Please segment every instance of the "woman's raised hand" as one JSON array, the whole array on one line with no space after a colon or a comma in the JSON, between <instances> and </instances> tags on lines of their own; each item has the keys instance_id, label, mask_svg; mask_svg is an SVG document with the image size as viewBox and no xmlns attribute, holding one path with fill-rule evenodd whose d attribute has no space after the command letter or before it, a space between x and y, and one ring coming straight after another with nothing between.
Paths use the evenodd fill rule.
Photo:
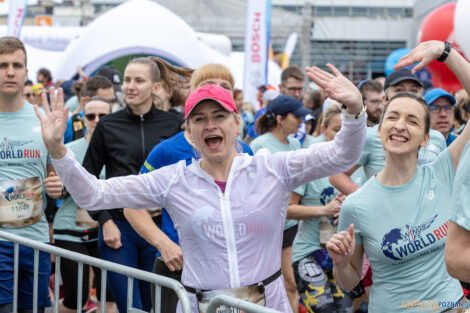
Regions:
<instances>
[{"instance_id":1,"label":"woman's raised hand","mask_svg":"<svg viewBox=\"0 0 470 313\"><path fill-rule=\"evenodd\" d=\"M443 42L435 40L420 43L419 45L412 50L408 54L404 56L395 64L394 68L397 69L408 66L419 63L413 67L412 70L413 73L423 68L431 62L441 56L444 50L445 45Z\"/></svg>"},{"instance_id":2,"label":"woman's raised hand","mask_svg":"<svg viewBox=\"0 0 470 313\"><path fill-rule=\"evenodd\" d=\"M334 266L346 266L354 252L355 247L354 224L350 224L348 232L342 231L338 233L333 235L326 244L327 250L330 256L333 261Z\"/></svg>"},{"instance_id":3,"label":"woman's raised hand","mask_svg":"<svg viewBox=\"0 0 470 313\"><path fill-rule=\"evenodd\" d=\"M40 121L43 140L52 158L56 159L60 159L64 157L67 150L63 142L64 133L66 129L69 109L68 107L64 109L64 101L63 92L60 87L56 97L55 90L52 86L49 90L50 100L50 105L47 99L47 95L43 92L42 98L43 107L45 115L41 113L37 105L34 106L35 111Z\"/></svg>"},{"instance_id":4,"label":"woman's raised hand","mask_svg":"<svg viewBox=\"0 0 470 313\"><path fill-rule=\"evenodd\" d=\"M361 94L355 85L348 79L334 66L329 63L326 65L332 74L317 67L307 67L306 70L307 76L319 86L325 90L330 98L342 104L346 105L348 113L354 115L360 113L363 107Z\"/></svg>"}]
</instances>

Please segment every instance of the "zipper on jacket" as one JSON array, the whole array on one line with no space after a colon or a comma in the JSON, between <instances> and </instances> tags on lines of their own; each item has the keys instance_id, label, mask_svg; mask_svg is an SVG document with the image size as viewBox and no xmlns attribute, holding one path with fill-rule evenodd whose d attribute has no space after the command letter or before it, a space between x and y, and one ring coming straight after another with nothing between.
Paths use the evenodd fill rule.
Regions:
<instances>
[{"instance_id":1,"label":"zipper on jacket","mask_svg":"<svg viewBox=\"0 0 470 313\"><path fill-rule=\"evenodd\" d=\"M144 119L143 115L140 115L140 127L141 131L142 147L142 155L143 159L142 163L146 160L145 149L145 144L144 129L143 127Z\"/></svg>"},{"instance_id":2,"label":"zipper on jacket","mask_svg":"<svg viewBox=\"0 0 470 313\"><path fill-rule=\"evenodd\" d=\"M229 185L227 181L226 189L226 193L222 193L218 186L220 203L225 236L225 240L227 248L227 255L229 268L230 280L230 288L236 288L240 287L239 273L238 262L238 256L236 246L234 225L232 215L228 193L227 193Z\"/></svg>"}]
</instances>

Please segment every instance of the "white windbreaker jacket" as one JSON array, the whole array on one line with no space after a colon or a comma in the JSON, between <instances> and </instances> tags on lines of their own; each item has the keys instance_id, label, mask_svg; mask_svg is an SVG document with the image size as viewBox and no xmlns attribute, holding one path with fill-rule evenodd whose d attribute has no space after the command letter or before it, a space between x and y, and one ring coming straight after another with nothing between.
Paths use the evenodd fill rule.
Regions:
<instances>
[{"instance_id":1,"label":"white windbreaker jacket","mask_svg":"<svg viewBox=\"0 0 470 313\"><path fill-rule=\"evenodd\" d=\"M280 269L283 230L290 194L297 187L316 179L348 170L359 160L365 140L367 116L354 120L342 116L343 126L333 141L313 145L306 149L271 155L266 149L261 149L255 156L241 155L234 158L224 194L216 184L213 178L200 168L198 160L186 167L185 160L143 175L118 177L100 181L81 167L69 149L64 158L52 161L55 169L78 206L89 210L108 209L118 207L129 207L139 209L161 206L167 209L178 232L183 253L184 264L181 283L190 287L209 290L240 287L250 285L266 279ZM266 287L266 306L284 312L292 312L285 292L282 275ZM193 312L198 312L195 294L190 295Z\"/></svg>"}]
</instances>

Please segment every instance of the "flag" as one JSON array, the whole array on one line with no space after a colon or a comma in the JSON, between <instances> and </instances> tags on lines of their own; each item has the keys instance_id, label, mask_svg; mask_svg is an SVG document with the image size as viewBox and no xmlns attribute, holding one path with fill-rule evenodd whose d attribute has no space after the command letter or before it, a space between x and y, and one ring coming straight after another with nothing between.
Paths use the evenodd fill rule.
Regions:
<instances>
[{"instance_id":1,"label":"flag","mask_svg":"<svg viewBox=\"0 0 470 313\"><path fill-rule=\"evenodd\" d=\"M255 104L258 100L258 87L267 85L267 76L270 31L271 17L271 0L247 0L247 11L245 39L244 78L244 82L243 86L244 96L244 100Z\"/></svg>"},{"instance_id":2,"label":"flag","mask_svg":"<svg viewBox=\"0 0 470 313\"><path fill-rule=\"evenodd\" d=\"M289 66L290 60L295 49L295 48L297 41L298 36L297 32L294 32L290 34L286 43L282 59L282 61L281 67L284 71L285 68Z\"/></svg>"},{"instance_id":3,"label":"flag","mask_svg":"<svg viewBox=\"0 0 470 313\"><path fill-rule=\"evenodd\" d=\"M8 25L7 32L7 36L14 36L19 38L22 26L24 21L24 17L26 16L27 4L27 0L10 0L9 3Z\"/></svg>"}]
</instances>

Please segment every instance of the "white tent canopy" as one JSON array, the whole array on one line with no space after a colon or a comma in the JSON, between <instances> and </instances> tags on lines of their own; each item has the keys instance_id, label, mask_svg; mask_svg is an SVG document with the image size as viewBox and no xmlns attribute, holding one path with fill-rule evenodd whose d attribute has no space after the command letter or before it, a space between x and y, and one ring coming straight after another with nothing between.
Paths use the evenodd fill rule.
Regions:
<instances>
[{"instance_id":1,"label":"white tent canopy","mask_svg":"<svg viewBox=\"0 0 470 313\"><path fill-rule=\"evenodd\" d=\"M179 17L164 7L150 0L134 0L123 3L100 16L89 25L83 28L47 27L25 27L22 33L26 46L28 57L29 78L34 80L37 72L42 66L51 70L54 80L69 79L75 75L78 65L84 69L85 74L90 75L106 63L120 57L137 54L154 55L165 58L181 66L196 68L207 63L220 63L230 68L236 80L236 87L242 89L243 83L244 54L240 52L231 52L231 44L229 38L222 35L197 33ZM280 67L271 61L268 67L269 84L277 87L280 79ZM0 33L4 30L0 26Z\"/></svg>"},{"instance_id":2,"label":"white tent canopy","mask_svg":"<svg viewBox=\"0 0 470 313\"><path fill-rule=\"evenodd\" d=\"M158 55L183 66L196 67L208 62L201 49L201 43L193 29L180 18L167 9L156 3L148 0L133 0L125 3L110 10L91 23L78 39L72 42L66 49L62 58L57 67L56 77L68 78L72 77L78 65L84 67L85 73L90 74L107 62L122 56L137 54L145 54Z\"/></svg>"}]
</instances>

